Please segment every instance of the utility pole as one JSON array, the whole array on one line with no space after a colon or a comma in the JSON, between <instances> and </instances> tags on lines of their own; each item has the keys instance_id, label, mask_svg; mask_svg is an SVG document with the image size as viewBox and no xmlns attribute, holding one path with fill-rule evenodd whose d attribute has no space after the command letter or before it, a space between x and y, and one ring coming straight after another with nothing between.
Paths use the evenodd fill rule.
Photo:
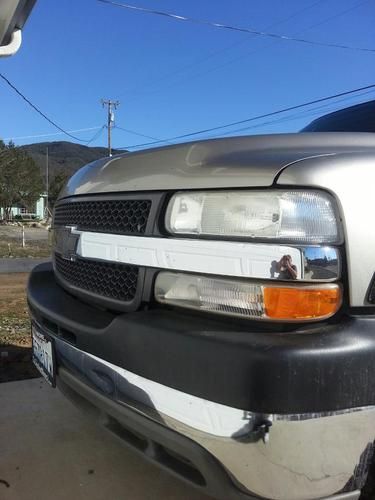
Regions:
<instances>
[{"instance_id":1,"label":"utility pole","mask_svg":"<svg viewBox=\"0 0 375 500\"><path fill-rule=\"evenodd\" d=\"M49 212L49 154L48 145L46 148L46 206L44 211L48 220Z\"/></svg>"},{"instance_id":2,"label":"utility pole","mask_svg":"<svg viewBox=\"0 0 375 500\"><path fill-rule=\"evenodd\" d=\"M114 116L114 111L119 106L120 102L118 101L106 100L102 99L101 101L102 103L102 107L107 106L107 122L108 144L108 156L110 157L112 156L111 137L111 130L114 124L115 117Z\"/></svg>"}]
</instances>

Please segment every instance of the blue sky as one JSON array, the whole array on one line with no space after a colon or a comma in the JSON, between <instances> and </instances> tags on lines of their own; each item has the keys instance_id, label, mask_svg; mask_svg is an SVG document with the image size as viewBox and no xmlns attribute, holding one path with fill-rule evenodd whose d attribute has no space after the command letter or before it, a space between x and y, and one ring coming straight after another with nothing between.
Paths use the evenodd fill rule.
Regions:
<instances>
[{"instance_id":1,"label":"blue sky","mask_svg":"<svg viewBox=\"0 0 375 500\"><path fill-rule=\"evenodd\" d=\"M280 41L137 13L103 4L93 0L38 0L25 29L23 45L14 57L0 60L0 71L49 116L65 129L72 130L102 126L106 119L100 98L120 99L121 103L116 113L117 126L157 138L165 138L246 118L328 95L375 83L375 53L351 51ZM375 0L362 1L348 0L264 0L260 1L240 0L179 0L128 0L132 4L234 25L248 27L325 42L375 48ZM2 114L0 138L14 138L17 145L50 140L71 140L63 135L20 139L16 137L56 133L55 129L39 116L4 83L0 82ZM297 119L250 129L247 133L272 133L296 131L320 113L353 103L375 98L375 92L319 110L309 117L306 112ZM122 147L147 142L145 138L116 129L113 133L113 147ZM75 133L84 140L92 137L96 130ZM92 145L106 145L106 136L104 132Z\"/></svg>"}]
</instances>

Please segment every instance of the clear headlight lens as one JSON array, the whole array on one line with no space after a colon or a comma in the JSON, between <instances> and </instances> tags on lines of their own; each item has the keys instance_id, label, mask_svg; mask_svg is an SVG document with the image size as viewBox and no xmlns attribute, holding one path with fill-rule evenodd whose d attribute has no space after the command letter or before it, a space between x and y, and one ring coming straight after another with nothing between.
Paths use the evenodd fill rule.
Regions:
<instances>
[{"instance_id":1,"label":"clear headlight lens","mask_svg":"<svg viewBox=\"0 0 375 500\"><path fill-rule=\"evenodd\" d=\"M247 283L243 281L215 278L204 276L167 272L160 272L157 277L155 285L155 297L158 302L196 310L212 312L252 319L267 320L298 321L319 320L327 318L335 314L341 305L342 295L341 288L337 285L329 284L298 286L289 286L284 283L278 285L262 283Z\"/></svg>"},{"instance_id":2,"label":"clear headlight lens","mask_svg":"<svg viewBox=\"0 0 375 500\"><path fill-rule=\"evenodd\" d=\"M182 192L175 194L170 201L166 215L166 229L173 234L250 238L314 244L325 243L339 243L341 239L334 200L328 193L317 191L286 191L282 190L254 191L243 191Z\"/></svg>"}]
</instances>

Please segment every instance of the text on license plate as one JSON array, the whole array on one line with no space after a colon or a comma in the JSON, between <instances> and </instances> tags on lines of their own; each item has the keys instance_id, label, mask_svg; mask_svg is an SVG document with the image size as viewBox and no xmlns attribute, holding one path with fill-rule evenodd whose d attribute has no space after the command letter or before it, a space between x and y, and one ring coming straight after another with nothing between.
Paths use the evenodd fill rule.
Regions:
<instances>
[{"instance_id":1,"label":"text on license plate","mask_svg":"<svg viewBox=\"0 0 375 500\"><path fill-rule=\"evenodd\" d=\"M55 386L55 374L54 357L52 340L47 336L38 330L36 326L33 323L32 328L33 354L33 361L36 367L43 376L51 385Z\"/></svg>"}]
</instances>

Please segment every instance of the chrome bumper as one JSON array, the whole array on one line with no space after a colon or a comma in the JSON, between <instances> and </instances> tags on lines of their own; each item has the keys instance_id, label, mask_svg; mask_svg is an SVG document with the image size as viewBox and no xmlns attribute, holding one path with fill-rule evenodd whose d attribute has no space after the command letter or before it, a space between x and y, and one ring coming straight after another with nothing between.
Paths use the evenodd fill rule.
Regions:
<instances>
[{"instance_id":1,"label":"chrome bumper","mask_svg":"<svg viewBox=\"0 0 375 500\"><path fill-rule=\"evenodd\" d=\"M372 456L375 433L375 406L325 414L269 415L244 411L201 399L151 381L82 351L63 341L55 339L58 364L72 373L78 373L83 381L114 401L194 441L204 448L222 464L238 488L246 494L277 500L299 500L324 498L338 495L334 498L356 499L366 479L368 466Z\"/></svg>"}]
</instances>

